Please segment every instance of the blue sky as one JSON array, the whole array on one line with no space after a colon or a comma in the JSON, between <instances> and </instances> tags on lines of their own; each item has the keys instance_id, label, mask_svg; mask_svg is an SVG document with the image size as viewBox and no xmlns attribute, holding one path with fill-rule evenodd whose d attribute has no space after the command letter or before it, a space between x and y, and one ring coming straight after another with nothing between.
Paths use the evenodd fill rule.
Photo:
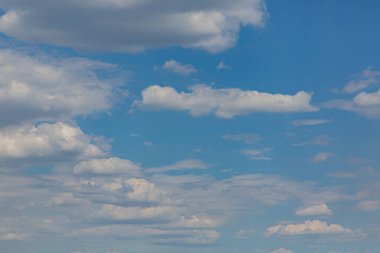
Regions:
<instances>
[{"instance_id":1,"label":"blue sky","mask_svg":"<svg viewBox=\"0 0 380 253\"><path fill-rule=\"evenodd\" d=\"M380 217L380 162L378 152L380 148L380 79L379 44L380 4L375 0L353 1L325 0L321 1L225 0L185 1L163 0L64 0L0 0L0 247L2 252L69 253L195 253L225 252L232 253L376 253L380 245L380 229L376 224Z\"/></svg>"}]
</instances>

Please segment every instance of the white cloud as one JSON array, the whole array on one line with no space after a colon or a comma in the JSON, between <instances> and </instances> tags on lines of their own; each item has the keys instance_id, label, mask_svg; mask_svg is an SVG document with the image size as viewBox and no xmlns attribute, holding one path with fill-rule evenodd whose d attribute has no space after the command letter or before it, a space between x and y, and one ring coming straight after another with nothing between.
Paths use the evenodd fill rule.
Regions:
<instances>
[{"instance_id":1,"label":"white cloud","mask_svg":"<svg viewBox=\"0 0 380 253\"><path fill-rule=\"evenodd\" d=\"M170 203L171 199L167 196L167 193L158 188L152 183L144 179L130 178L132 179L125 179L122 183L122 187L129 189L129 190L127 194L128 198L133 201L143 202L160 203Z\"/></svg>"},{"instance_id":2,"label":"white cloud","mask_svg":"<svg viewBox=\"0 0 380 253\"><path fill-rule=\"evenodd\" d=\"M353 101L357 106L362 107L368 107L379 106L380 104L380 89L376 91L371 93L363 92L359 93L358 95L354 97Z\"/></svg>"},{"instance_id":3,"label":"white cloud","mask_svg":"<svg viewBox=\"0 0 380 253\"><path fill-rule=\"evenodd\" d=\"M294 95L272 94L253 91L244 91L237 88L219 89L214 89L208 86L202 85L194 86L190 88L191 93L178 92L171 87L163 87L155 85L142 90L142 101L136 102L139 106L150 108L180 110L190 111L193 116L198 116L213 113L217 116L223 118L232 118L238 115L244 115L252 113L263 112L289 113L294 112L311 112L319 110L310 104L311 94L300 91Z\"/></svg>"},{"instance_id":4,"label":"white cloud","mask_svg":"<svg viewBox=\"0 0 380 253\"><path fill-rule=\"evenodd\" d=\"M316 163L322 162L326 161L334 155L333 153L327 152L320 152L316 154L312 157L312 161Z\"/></svg>"},{"instance_id":5,"label":"white cloud","mask_svg":"<svg viewBox=\"0 0 380 253\"><path fill-rule=\"evenodd\" d=\"M113 93L112 82L102 80L98 77L97 72L99 70L106 72L114 71L115 66L109 64L78 58L73 58L59 59L36 54L32 56L28 54L11 50L0 49L0 127L28 121L54 120L106 110L112 106Z\"/></svg>"},{"instance_id":6,"label":"white cloud","mask_svg":"<svg viewBox=\"0 0 380 253\"><path fill-rule=\"evenodd\" d=\"M101 0L91 1L87 0L83 1L69 0L61 1L39 0L33 3L23 0L1 0L0 5L5 13L0 19L0 31L8 35L22 40L67 46L87 50L127 52L159 47L178 46L204 49L211 52L217 52L233 46L237 39L241 25L260 27L264 25L266 14L264 0L221 0L217 1L209 0L193 3L185 1L170 0L158 2L153 0L139 1Z\"/></svg>"},{"instance_id":7,"label":"white cloud","mask_svg":"<svg viewBox=\"0 0 380 253\"><path fill-rule=\"evenodd\" d=\"M108 175L114 175L121 174L131 176L140 176L141 174L139 166L128 160L122 159L115 157L104 159L95 159L81 162L73 167L73 174L97 175L101 176Z\"/></svg>"},{"instance_id":8,"label":"white cloud","mask_svg":"<svg viewBox=\"0 0 380 253\"><path fill-rule=\"evenodd\" d=\"M79 159L85 159L104 156L106 152L94 143L94 138L85 134L77 127L65 123L59 122L54 124L45 123L35 126L26 125L16 128L7 128L0 131L0 160L6 162L19 161L23 161L27 163L36 162L63 161L67 161Z\"/></svg>"},{"instance_id":9,"label":"white cloud","mask_svg":"<svg viewBox=\"0 0 380 253\"><path fill-rule=\"evenodd\" d=\"M282 248L280 248L275 250L274 250L268 253L293 253L293 251Z\"/></svg>"},{"instance_id":10,"label":"white cloud","mask_svg":"<svg viewBox=\"0 0 380 253\"><path fill-rule=\"evenodd\" d=\"M296 210L295 215L300 216L305 216L322 215L332 215L332 211L330 210L326 204L316 204L314 205Z\"/></svg>"},{"instance_id":11,"label":"white cloud","mask_svg":"<svg viewBox=\"0 0 380 253\"><path fill-rule=\"evenodd\" d=\"M194 169L207 169L209 166L204 163L200 160L194 159L186 159L175 163L171 165L163 166L152 168L147 169L145 170L146 172L155 173L161 173L167 171L181 170Z\"/></svg>"},{"instance_id":12,"label":"white cloud","mask_svg":"<svg viewBox=\"0 0 380 253\"><path fill-rule=\"evenodd\" d=\"M251 160L272 160L272 158L267 154L272 150L269 148L265 148L263 149L249 149L241 150L241 153L245 155Z\"/></svg>"},{"instance_id":13,"label":"white cloud","mask_svg":"<svg viewBox=\"0 0 380 253\"><path fill-rule=\"evenodd\" d=\"M350 234L354 232L349 229L345 228L341 225L337 224L329 224L325 222L317 220L307 220L303 223L295 224L290 224L278 225L271 227L267 228L266 233L269 237L275 234L288 235L292 235L313 234Z\"/></svg>"},{"instance_id":14,"label":"white cloud","mask_svg":"<svg viewBox=\"0 0 380 253\"><path fill-rule=\"evenodd\" d=\"M295 120L291 122L292 125L297 127L302 126L311 126L325 124L331 122L331 120L321 119L305 119L303 120Z\"/></svg>"},{"instance_id":15,"label":"white cloud","mask_svg":"<svg viewBox=\"0 0 380 253\"><path fill-rule=\"evenodd\" d=\"M336 99L325 103L324 106L326 108L330 108L344 110L354 112L367 117L372 118L376 118L380 117L380 89L368 91L362 91L372 85L380 83L380 71L375 71L370 68L368 68L361 74L357 80L353 80L343 88L343 92L353 94L361 91L361 92L357 94L351 99Z\"/></svg>"},{"instance_id":16,"label":"white cloud","mask_svg":"<svg viewBox=\"0 0 380 253\"><path fill-rule=\"evenodd\" d=\"M189 75L197 72L196 68L193 65L189 64L183 64L174 60L168 60L170 61L166 61L163 66L163 69L168 70L174 73L182 75Z\"/></svg>"},{"instance_id":17,"label":"white cloud","mask_svg":"<svg viewBox=\"0 0 380 253\"><path fill-rule=\"evenodd\" d=\"M228 140L239 141L243 142L247 144L252 144L257 142L261 140L261 138L258 134L242 133L240 134L230 134L224 135L223 134L222 139Z\"/></svg>"}]
</instances>

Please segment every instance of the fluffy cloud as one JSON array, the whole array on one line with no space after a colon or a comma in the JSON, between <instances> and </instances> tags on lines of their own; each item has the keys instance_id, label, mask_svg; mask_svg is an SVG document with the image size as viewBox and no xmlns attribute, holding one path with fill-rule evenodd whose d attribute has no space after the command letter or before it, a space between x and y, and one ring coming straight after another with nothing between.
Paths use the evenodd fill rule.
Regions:
<instances>
[{"instance_id":1,"label":"fluffy cloud","mask_svg":"<svg viewBox=\"0 0 380 253\"><path fill-rule=\"evenodd\" d=\"M116 67L109 64L77 58L67 59L58 59L40 55L33 56L12 50L8 50L0 49L0 127L28 121L45 120L59 120L66 117L71 117L109 109L112 105L113 92L111 83L100 79L97 74L98 69L104 72L111 71Z\"/></svg>"},{"instance_id":2,"label":"fluffy cloud","mask_svg":"<svg viewBox=\"0 0 380 253\"><path fill-rule=\"evenodd\" d=\"M104 156L106 152L102 148L95 144L93 138L85 134L77 127L69 125L65 123L58 122L53 124L46 123L35 126L26 125L16 128L7 128L0 131L0 161L7 163L16 162L14 161L30 163L35 162L64 161L69 161L79 159L85 159Z\"/></svg>"},{"instance_id":3,"label":"fluffy cloud","mask_svg":"<svg viewBox=\"0 0 380 253\"><path fill-rule=\"evenodd\" d=\"M26 0L0 0L0 7L6 12L0 19L0 31L20 39L35 42L40 42L73 47L77 49L105 51L137 51L148 48L176 46L200 48L213 52L221 51L234 45L238 37L240 26L263 26L266 14L264 0L238 0L234 1L224 0L210 0L192 3L185 1L170 0L157 2L153 0L140 1L102 0L91 1L59 0L37 0L32 3Z\"/></svg>"},{"instance_id":4,"label":"fluffy cloud","mask_svg":"<svg viewBox=\"0 0 380 253\"><path fill-rule=\"evenodd\" d=\"M294 224L277 225L272 227L270 227L266 230L266 234L269 236L276 234L287 235L292 235L313 234L350 234L354 232L349 229L345 228L341 225L337 224L329 224L325 222L317 220L306 220L304 223Z\"/></svg>"},{"instance_id":5,"label":"fluffy cloud","mask_svg":"<svg viewBox=\"0 0 380 253\"><path fill-rule=\"evenodd\" d=\"M201 85L190 87L190 93L178 92L171 87L163 87L155 85L147 88L142 92L142 101L136 103L140 106L150 108L180 110L190 111L193 116L198 116L213 113L217 116L223 118L233 118L234 116L260 112L274 112L279 113L302 112L312 112L318 109L310 104L311 96L312 95L301 91L294 95L272 94L253 91L244 91L237 88L219 89L214 89L208 86Z\"/></svg>"},{"instance_id":6,"label":"fluffy cloud","mask_svg":"<svg viewBox=\"0 0 380 253\"><path fill-rule=\"evenodd\" d=\"M139 166L128 160L122 159L115 157L104 159L95 159L87 161L84 161L74 166L73 170L74 174L97 175L103 176L106 175L113 175L122 174L130 176L139 176L141 175Z\"/></svg>"},{"instance_id":7,"label":"fluffy cloud","mask_svg":"<svg viewBox=\"0 0 380 253\"><path fill-rule=\"evenodd\" d=\"M166 61L163 66L163 69L171 71L174 73L182 75L189 75L193 73L196 73L197 71L195 68L195 67L190 64L183 64L174 60L168 60L170 61Z\"/></svg>"},{"instance_id":8,"label":"fluffy cloud","mask_svg":"<svg viewBox=\"0 0 380 253\"><path fill-rule=\"evenodd\" d=\"M317 204L315 205L314 205L296 210L295 215L300 216L305 216L322 215L332 215L332 211L330 210L326 204Z\"/></svg>"}]
</instances>

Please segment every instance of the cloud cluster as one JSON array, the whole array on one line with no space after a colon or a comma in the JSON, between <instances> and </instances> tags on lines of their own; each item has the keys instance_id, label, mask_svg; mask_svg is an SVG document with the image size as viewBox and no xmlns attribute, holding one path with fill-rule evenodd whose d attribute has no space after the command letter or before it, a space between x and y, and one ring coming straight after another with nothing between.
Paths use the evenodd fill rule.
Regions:
<instances>
[{"instance_id":1,"label":"cloud cluster","mask_svg":"<svg viewBox=\"0 0 380 253\"><path fill-rule=\"evenodd\" d=\"M113 92L112 82L101 80L96 72L100 70L104 72L111 71L116 67L109 64L78 58L54 58L42 55L33 55L13 50L0 49L0 127L27 122L53 120L60 120L78 115L83 115L99 111L107 110L112 106Z\"/></svg>"},{"instance_id":2,"label":"cloud cluster","mask_svg":"<svg viewBox=\"0 0 380 253\"><path fill-rule=\"evenodd\" d=\"M128 175L132 177L141 175L139 166L128 160L122 159L115 157L104 159L95 159L91 160L83 161L78 164L74 166L73 171L74 174L81 174L105 176L106 175L114 175L121 174Z\"/></svg>"},{"instance_id":3,"label":"cloud cluster","mask_svg":"<svg viewBox=\"0 0 380 253\"><path fill-rule=\"evenodd\" d=\"M164 87L156 85L147 88L142 91L142 100L137 103L141 106L148 108L179 110L189 111L194 116L199 116L213 113L218 117L230 119L238 115L244 115L252 113L265 112L281 113L302 112L308 112L317 111L318 109L310 104L311 94L300 91L294 95L272 94L255 91L244 91L237 88L221 89L215 89L211 87L203 85L194 86L190 88L191 93L177 92L173 87Z\"/></svg>"},{"instance_id":4,"label":"cloud cluster","mask_svg":"<svg viewBox=\"0 0 380 253\"><path fill-rule=\"evenodd\" d=\"M378 85L380 82L380 71L367 68L358 78L349 82L343 89L343 93L354 94L353 98L349 99L336 99L325 103L324 107L329 108L351 111L365 116L371 118L378 118L380 115L380 88L379 90ZM370 89L370 86L373 86L377 84L375 91L374 88Z\"/></svg>"},{"instance_id":5,"label":"cloud cluster","mask_svg":"<svg viewBox=\"0 0 380 253\"><path fill-rule=\"evenodd\" d=\"M259 27L264 25L266 14L266 8L263 0L209 0L189 3L188 1L167 0L158 2L153 0L138 1L104 0L89 1L61 0L37 0L32 3L26 0L0 0L0 6L5 12L0 19L0 31L10 36L23 40L73 47L77 49L89 50L121 52L139 51L148 48L178 46L204 49L211 52L217 52L233 46L237 39L241 25Z\"/></svg>"},{"instance_id":6,"label":"cloud cluster","mask_svg":"<svg viewBox=\"0 0 380 253\"><path fill-rule=\"evenodd\" d=\"M66 123L59 122L53 124L45 123L34 126L27 125L18 127L7 128L0 131L0 160L4 164L12 163L16 162L20 163L25 162L30 166L33 162L41 163L69 161L87 159L104 156L108 150L102 150L101 145L96 145L96 140L82 132L80 128L66 124Z\"/></svg>"}]
</instances>

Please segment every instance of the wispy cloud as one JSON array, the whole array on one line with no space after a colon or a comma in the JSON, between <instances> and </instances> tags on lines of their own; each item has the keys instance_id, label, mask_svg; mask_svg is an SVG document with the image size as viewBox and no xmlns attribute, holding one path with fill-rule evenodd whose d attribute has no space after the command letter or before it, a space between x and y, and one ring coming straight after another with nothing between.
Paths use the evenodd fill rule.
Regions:
<instances>
[{"instance_id":1,"label":"wispy cloud","mask_svg":"<svg viewBox=\"0 0 380 253\"><path fill-rule=\"evenodd\" d=\"M314 205L313 205L296 210L295 215L300 216L307 216L324 215L332 215L332 211L330 210L326 204L316 204Z\"/></svg>"},{"instance_id":2,"label":"wispy cloud","mask_svg":"<svg viewBox=\"0 0 380 253\"><path fill-rule=\"evenodd\" d=\"M297 127L304 126L312 126L324 124L332 122L332 120L322 119L305 119L301 120L297 120L291 121L291 123L292 125Z\"/></svg>"},{"instance_id":3,"label":"wispy cloud","mask_svg":"<svg viewBox=\"0 0 380 253\"><path fill-rule=\"evenodd\" d=\"M242 133L238 134L230 134L224 135L223 134L222 139L228 140L239 141L248 144L252 144L257 142L261 140L261 136L257 134L245 133Z\"/></svg>"},{"instance_id":4,"label":"wispy cloud","mask_svg":"<svg viewBox=\"0 0 380 253\"><path fill-rule=\"evenodd\" d=\"M312 157L312 161L316 163L322 162L326 161L333 156L334 156L334 154L329 152L320 152L316 154Z\"/></svg>"},{"instance_id":5,"label":"wispy cloud","mask_svg":"<svg viewBox=\"0 0 380 253\"><path fill-rule=\"evenodd\" d=\"M272 158L267 154L272 150L269 148L265 148L261 149L245 149L240 151L242 154L248 157L248 159L253 160L272 160Z\"/></svg>"}]
</instances>

